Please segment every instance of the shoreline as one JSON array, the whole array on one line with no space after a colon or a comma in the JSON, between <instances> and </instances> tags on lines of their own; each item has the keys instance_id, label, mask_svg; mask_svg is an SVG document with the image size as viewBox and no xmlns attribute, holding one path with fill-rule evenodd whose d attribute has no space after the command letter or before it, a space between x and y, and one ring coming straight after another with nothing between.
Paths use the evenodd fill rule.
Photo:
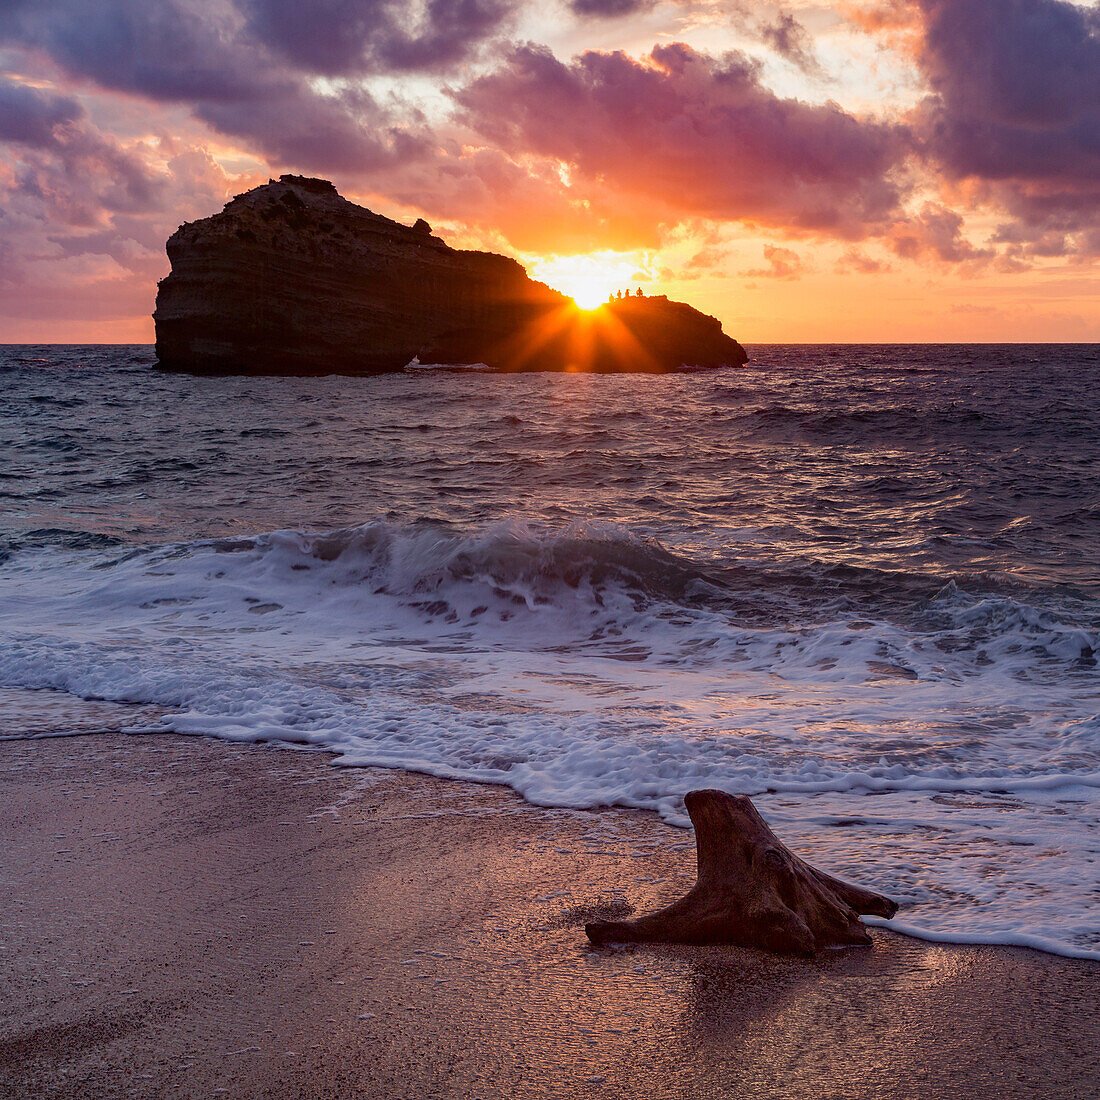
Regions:
<instances>
[{"instance_id":1,"label":"shoreline","mask_svg":"<svg viewBox=\"0 0 1100 1100\"><path fill-rule=\"evenodd\" d=\"M100 734L0 744L0 876L6 901L0 908L0 1091L6 1098L67 1096L540 1097L546 1096L1087 1097L1100 1081L1100 966L1022 948L939 944L873 928L874 948L821 954L809 962L730 947L589 947L582 926L597 908L656 908L694 882L694 837L639 811L565 811L534 808L508 790L402 772L324 767L314 753L180 736Z\"/></svg>"}]
</instances>

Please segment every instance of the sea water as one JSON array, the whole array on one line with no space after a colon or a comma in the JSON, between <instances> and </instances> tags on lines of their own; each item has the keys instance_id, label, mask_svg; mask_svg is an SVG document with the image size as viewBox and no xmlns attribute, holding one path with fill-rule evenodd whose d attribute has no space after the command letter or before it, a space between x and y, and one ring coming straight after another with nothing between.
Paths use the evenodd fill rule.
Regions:
<instances>
[{"instance_id":1,"label":"sea water","mask_svg":"<svg viewBox=\"0 0 1100 1100\"><path fill-rule=\"evenodd\" d=\"M831 872L885 891L903 904L892 926L934 939L1015 944L1100 959L1100 348L1093 346L774 346L751 347L746 369L650 376L508 375L426 368L376 378L201 378L155 372L150 347L11 347L0 350L0 688L28 688L133 705L132 731L159 729L328 750L344 765L381 765L508 786L538 806L644 808L686 826L682 794L702 786L748 794L788 845Z\"/></svg>"}]
</instances>

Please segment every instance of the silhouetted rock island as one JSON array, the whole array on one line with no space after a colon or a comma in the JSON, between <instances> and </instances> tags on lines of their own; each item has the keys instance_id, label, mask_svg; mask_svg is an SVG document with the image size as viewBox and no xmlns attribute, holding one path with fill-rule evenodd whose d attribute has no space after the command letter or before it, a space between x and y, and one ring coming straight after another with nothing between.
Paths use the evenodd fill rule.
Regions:
<instances>
[{"instance_id":1,"label":"silhouetted rock island","mask_svg":"<svg viewBox=\"0 0 1100 1100\"><path fill-rule=\"evenodd\" d=\"M719 320L664 297L633 297L616 300L590 313L577 310L571 299L528 277L521 264L497 254L453 249L436 237L422 218L409 228L343 199L329 181L288 175L232 199L219 214L181 226L166 242L172 271L159 285L155 314L158 364L164 369L211 373L300 374L366 374L400 370L417 357L421 363L482 364L498 370L667 371L686 366L713 367L743 364L747 358L741 346L722 332Z\"/></svg>"}]
</instances>

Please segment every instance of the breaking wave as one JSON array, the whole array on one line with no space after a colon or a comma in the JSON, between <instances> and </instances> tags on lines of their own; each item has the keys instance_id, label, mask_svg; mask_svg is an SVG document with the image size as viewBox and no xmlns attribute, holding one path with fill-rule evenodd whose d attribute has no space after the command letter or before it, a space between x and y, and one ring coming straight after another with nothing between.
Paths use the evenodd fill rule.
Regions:
<instances>
[{"instance_id":1,"label":"breaking wave","mask_svg":"<svg viewBox=\"0 0 1100 1100\"><path fill-rule=\"evenodd\" d=\"M628 806L656 810L668 821L685 825L682 796L706 785L752 795L786 839L837 872L870 881L903 901L902 926L927 935L1027 943L1067 954L1100 957L1088 867L1100 864L1100 733L1094 655L1100 641L1094 600L1042 593L1043 608L1001 591L975 595L949 582L899 616L896 594L871 614L865 591L886 581L857 570L841 578L864 594L860 616L834 597L805 605L799 622L743 620L735 609L752 589L789 588L789 569L761 562L724 576L622 528L588 524L551 532L515 522L468 534L437 524L379 524L322 532L291 530L130 550L26 547L3 563L8 597L0 609L0 684L162 708L154 721L143 708L131 727L324 749L345 765L381 765L509 786L532 803L562 807ZM901 588L915 596L930 580L909 578Z\"/></svg>"},{"instance_id":2,"label":"breaking wave","mask_svg":"<svg viewBox=\"0 0 1100 1100\"><path fill-rule=\"evenodd\" d=\"M134 704L129 731L163 730L316 749L342 765L380 765L506 785L536 804L581 808L640 806L684 826L683 793L705 785L751 795L787 843L834 873L872 883L904 902L894 926L935 938L1028 945L1100 958L1100 606L1096 564L1095 410L1092 359L1077 350L836 348L753 348L754 366L735 374L581 378L421 372L373 379L190 379L146 372L150 349L29 349L8 369L0 430L23 443L0 472L0 688L40 689L43 701L78 697ZM65 732L65 717L29 727ZM16 713L3 735L21 735Z\"/></svg>"}]
</instances>

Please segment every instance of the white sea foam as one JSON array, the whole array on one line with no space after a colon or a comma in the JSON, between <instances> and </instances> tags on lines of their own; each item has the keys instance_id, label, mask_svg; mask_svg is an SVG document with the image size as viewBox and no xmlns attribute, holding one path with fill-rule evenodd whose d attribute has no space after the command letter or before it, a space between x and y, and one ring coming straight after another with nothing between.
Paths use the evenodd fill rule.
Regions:
<instances>
[{"instance_id":1,"label":"white sea foam","mask_svg":"<svg viewBox=\"0 0 1100 1100\"><path fill-rule=\"evenodd\" d=\"M947 587L914 623L822 613L817 623L750 625L732 618L719 584L703 570L618 528L580 526L547 535L514 523L465 537L439 528L374 525L335 532L282 531L255 538L182 544L125 553L25 550L11 557L0 575L0 686L56 689L91 698L172 708L164 721L175 731L247 741L273 740L332 751L346 765L378 764L506 785L541 806L643 806L685 825L682 795L702 785L750 794L786 841L828 869L887 891L904 903L895 925L917 934L976 942L1020 943L1100 959L1100 687L1090 656L1100 644L1087 616Z\"/></svg>"}]
</instances>

